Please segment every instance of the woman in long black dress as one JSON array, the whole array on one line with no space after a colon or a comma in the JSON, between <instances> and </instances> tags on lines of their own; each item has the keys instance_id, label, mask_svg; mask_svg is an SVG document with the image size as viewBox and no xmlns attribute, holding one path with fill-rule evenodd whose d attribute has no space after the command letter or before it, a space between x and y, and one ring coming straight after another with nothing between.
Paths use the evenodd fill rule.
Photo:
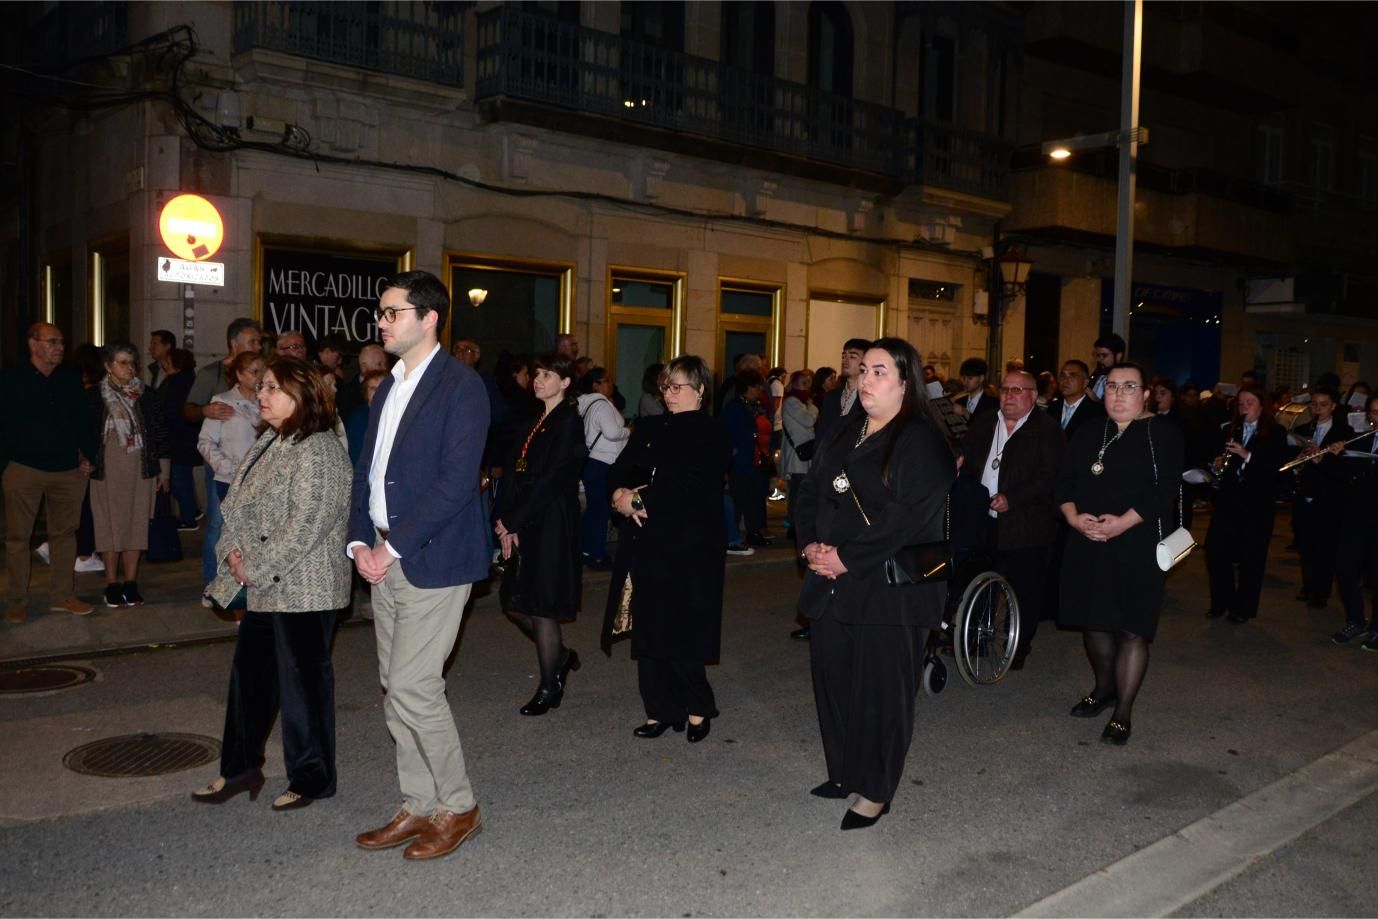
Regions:
<instances>
[{"instance_id":1,"label":"woman in long black dress","mask_svg":"<svg viewBox=\"0 0 1378 919\"><path fill-rule=\"evenodd\" d=\"M578 654L564 646L560 622L575 619L581 599L579 478L587 456L581 420L571 400L572 362L557 354L534 359L533 389L544 410L515 448L507 465L511 496L495 526L504 560L518 553L518 564L506 571L501 596L505 612L536 645L542 683L531 700L519 710L523 715L538 716L560 706L569 673L580 668Z\"/></svg>"},{"instance_id":2,"label":"woman in long black dress","mask_svg":"<svg viewBox=\"0 0 1378 919\"><path fill-rule=\"evenodd\" d=\"M941 424L928 409L918 356L908 342L888 337L874 343L863 355L857 381L862 412L845 420L828 435L803 482L796 507L796 540L809 567L798 608L810 621L812 674L828 778L811 792L827 799L858 795L841 822L842 831L872 826L887 810L898 787L913 732L915 703L929 631L940 626L947 593L946 583L888 584L884 563L907 546L942 542L945 499L956 476L956 465Z\"/></svg>"},{"instance_id":3,"label":"woman in long black dress","mask_svg":"<svg viewBox=\"0 0 1378 919\"><path fill-rule=\"evenodd\" d=\"M603 632L603 648L608 651L625 598L631 617L631 654L637 659L639 685L647 720L632 732L639 738L657 738L670 727L683 732L687 721L690 743L705 739L718 712L704 664L719 659L726 541L722 505L723 483L730 455L726 432L704 409L710 374L701 358L684 354L670 362L660 385L667 413L639 418L630 441L608 473L614 509L622 518Z\"/></svg>"},{"instance_id":4,"label":"woman in long black dress","mask_svg":"<svg viewBox=\"0 0 1378 919\"><path fill-rule=\"evenodd\" d=\"M1095 676L1095 688L1070 711L1074 717L1093 717L1113 704L1115 709L1101 736L1102 741L1124 746L1130 737L1133 705L1145 675L1163 601L1165 576L1156 563L1155 544L1179 525L1176 510L1184 446L1179 428L1146 411L1147 386L1143 370L1136 364L1121 363L1109 371L1105 388L1106 418L1102 424L1083 425L1074 436L1065 455L1055 497L1071 530L1061 568L1060 624L1084 628L1084 645Z\"/></svg>"},{"instance_id":5,"label":"woman in long black dress","mask_svg":"<svg viewBox=\"0 0 1378 919\"><path fill-rule=\"evenodd\" d=\"M1269 543L1273 533L1280 466L1289 452L1284 429L1275 422L1270 395L1258 384L1244 384L1237 395L1234 416L1223 434L1224 465L1219 471L1220 484L1205 542L1205 551L1210 584L1210 607L1206 614L1210 619L1228 616L1230 623L1243 624L1257 616Z\"/></svg>"}]
</instances>

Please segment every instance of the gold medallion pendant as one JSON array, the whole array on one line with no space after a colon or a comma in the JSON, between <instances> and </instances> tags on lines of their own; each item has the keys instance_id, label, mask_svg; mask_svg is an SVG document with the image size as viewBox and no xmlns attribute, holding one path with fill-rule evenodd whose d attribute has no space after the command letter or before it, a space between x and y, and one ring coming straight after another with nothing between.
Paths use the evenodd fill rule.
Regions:
<instances>
[{"instance_id":1,"label":"gold medallion pendant","mask_svg":"<svg viewBox=\"0 0 1378 919\"><path fill-rule=\"evenodd\" d=\"M832 485L836 493L843 494L847 492L850 488L850 482L844 470L833 480Z\"/></svg>"}]
</instances>

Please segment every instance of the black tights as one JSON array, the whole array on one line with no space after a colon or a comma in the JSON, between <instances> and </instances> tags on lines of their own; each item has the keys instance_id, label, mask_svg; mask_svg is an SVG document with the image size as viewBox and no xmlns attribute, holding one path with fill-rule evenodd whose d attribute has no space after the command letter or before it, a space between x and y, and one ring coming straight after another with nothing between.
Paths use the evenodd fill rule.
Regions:
<instances>
[{"instance_id":1,"label":"black tights","mask_svg":"<svg viewBox=\"0 0 1378 919\"><path fill-rule=\"evenodd\" d=\"M1117 633L1087 630L1084 634L1084 644L1095 675L1096 684L1092 694L1097 701L1112 696L1117 698L1114 720L1125 722L1131 721L1133 705L1146 673L1149 659L1149 642L1141 636L1128 632Z\"/></svg>"},{"instance_id":2,"label":"black tights","mask_svg":"<svg viewBox=\"0 0 1378 919\"><path fill-rule=\"evenodd\" d=\"M561 627L559 621L553 618L526 615L522 613L508 610L506 614L536 646L541 677L541 687L553 691L560 688L558 682L558 671L569 652L563 644Z\"/></svg>"}]
</instances>

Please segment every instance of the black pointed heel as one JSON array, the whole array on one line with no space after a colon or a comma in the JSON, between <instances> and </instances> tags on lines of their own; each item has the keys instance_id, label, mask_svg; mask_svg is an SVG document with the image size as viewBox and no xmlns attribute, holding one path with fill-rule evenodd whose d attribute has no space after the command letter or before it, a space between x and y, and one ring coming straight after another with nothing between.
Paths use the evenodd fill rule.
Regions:
<instances>
[{"instance_id":1,"label":"black pointed heel","mask_svg":"<svg viewBox=\"0 0 1378 919\"><path fill-rule=\"evenodd\" d=\"M581 662L577 652L568 648L565 659L559 670L557 680L562 691L567 685L568 677L571 671L577 671L581 669Z\"/></svg>"},{"instance_id":2,"label":"black pointed heel","mask_svg":"<svg viewBox=\"0 0 1378 919\"><path fill-rule=\"evenodd\" d=\"M248 790L250 802L256 800L265 783L265 776L259 768L230 780L227 780L221 788L215 791L199 791L191 793L191 800L205 804L220 805Z\"/></svg>"},{"instance_id":3,"label":"black pointed heel","mask_svg":"<svg viewBox=\"0 0 1378 919\"><path fill-rule=\"evenodd\" d=\"M888 801L877 815L868 817L849 809L845 813L840 826L841 831L869 828L874 825L891 810Z\"/></svg>"},{"instance_id":4,"label":"black pointed heel","mask_svg":"<svg viewBox=\"0 0 1378 919\"><path fill-rule=\"evenodd\" d=\"M842 788L840 784L829 781L824 782L810 790L810 794L817 797L828 799L842 799L847 797L847 793Z\"/></svg>"},{"instance_id":5,"label":"black pointed heel","mask_svg":"<svg viewBox=\"0 0 1378 919\"><path fill-rule=\"evenodd\" d=\"M645 723L634 729L633 733L636 737L648 739L658 738L668 729L672 728L676 733L685 731L685 722L662 722L656 721Z\"/></svg>"},{"instance_id":6,"label":"black pointed heel","mask_svg":"<svg viewBox=\"0 0 1378 919\"><path fill-rule=\"evenodd\" d=\"M552 708L558 709L561 703L563 695L563 689L550 690L543 687L538 689L530 701L519 710L523 716L538 716L546 714Z\"/></svg>"}]
</instances>

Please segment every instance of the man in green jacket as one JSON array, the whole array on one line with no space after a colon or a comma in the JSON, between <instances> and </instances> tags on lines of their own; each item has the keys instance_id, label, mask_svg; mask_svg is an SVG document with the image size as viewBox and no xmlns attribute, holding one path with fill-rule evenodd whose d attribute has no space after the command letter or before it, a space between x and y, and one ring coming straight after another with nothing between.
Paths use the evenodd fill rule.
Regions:
<instances>
[{"instance_id":1,"label":"man in green jacket","mask_svg":"<svg viewBox=\"0 0 1378 919\"><path fill-rule=\"evenodd\" d=\"M0 457L5 505L8 582L7 622L16 624L26 622L30 571L30 543L40 504L45 505L51 561L50 608L84 616L95 608L75 596L74 570L77 529L90 466L89 459L97 454L96 431L80 375L61 365L66 349L62 333L55 325L39 322L30 327L28 337L30 361L5 370L0 386L7 395L4 408L0 410Z\"/></svg>"}]
</instances>

